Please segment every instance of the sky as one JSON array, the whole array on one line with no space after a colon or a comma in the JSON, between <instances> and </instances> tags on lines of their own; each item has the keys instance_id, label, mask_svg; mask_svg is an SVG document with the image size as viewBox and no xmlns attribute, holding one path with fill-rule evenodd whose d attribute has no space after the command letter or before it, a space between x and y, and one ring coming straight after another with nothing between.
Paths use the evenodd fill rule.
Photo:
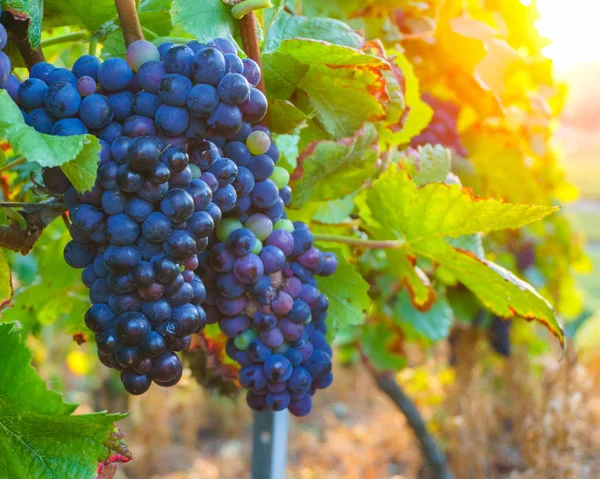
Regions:
<instances>
[{"instance_id":1,"label":"sky","mask_svg":"<svg viewBox=\"0 0 600 479\"><path fill-rule=\"evenodd\" d=\"M541 18L536 25L542 35L551 39L552 44L544 49L544 54L553 59L556 68L560 70L566 70L578 64L591 61L600 62L600 0L537 0L538 8L541 14ZM533 0L520 0L525 4L529 3Z\"/></svg>"}]
</instances>

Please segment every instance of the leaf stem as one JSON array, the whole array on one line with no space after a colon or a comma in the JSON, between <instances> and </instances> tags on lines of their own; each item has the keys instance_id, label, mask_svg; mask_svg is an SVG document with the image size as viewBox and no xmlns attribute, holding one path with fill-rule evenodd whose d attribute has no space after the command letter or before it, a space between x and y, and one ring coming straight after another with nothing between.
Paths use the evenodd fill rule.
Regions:
<instances>
[{"instance_id":1,"label":"leaf stem","mask_svg":"<svg viewBox=\"0 0 600 479\"><path fill-rule=\"evenodd\" d=\"M323 234L315 233L313 238L317 241L328 242L332 242L352 245L361 246L372 249L401 249L405 244L405 240L368 240L357 238L340 235Z\"/></svg>"},{"instance_id":2,"label":"leaf stem","mask_svg":"<svg viewBox=\"0 0 600 479\"><path fill-rule=\"evenodd\" d=\"M232 7L232 16L236 19L240 20L246 15L257 10L268 8L271 8L272 6L271 0L245 0Z\"/></svg>"},{"instance_id":3,"label":"leaf stem","mask_svg":"<svg viewBox=\"0 0 600 479\"><path fill-rule=\"evenodd\" d=\"M43 47L47 47L60 44L82 40L88 38L88 33L85 31L77 31L79 32L74 32L67 34L58 36L41 41L40 46Z\"/></svg>"},{"instance_id":4,"label":"leaf stem","mask_svg":"<svg viewBox=\"0 0 600 479\"><path fill-rule=\"evenodd\" d=\"M0 167L0 173L9 170L14 167L22 164L26 162L26 158L22 157L12 162L7 164L2 167Z\"/></svg>"},{"instance_id":5,"label":"leaf stem","mask_svg":"<svg viewBox=\"0 0 600 479\"><path fill-rule=\"evenodd\" d=\"M96 55L98 40L96 37L91 37L89 43L88 54L94 56Z\"/></svg>"},{"instance_id":6,"label":"leaf stem","mask_svg":"<svg viewBox=\"0 0 600 479\"><path fill-rule=\"evenodd\" d=\"M147 28L142 26L142 30L146 36L150 38L152 40L148 40L152 42L156 39L159 38L159 35Z\"/></svg>"}]
</instances>

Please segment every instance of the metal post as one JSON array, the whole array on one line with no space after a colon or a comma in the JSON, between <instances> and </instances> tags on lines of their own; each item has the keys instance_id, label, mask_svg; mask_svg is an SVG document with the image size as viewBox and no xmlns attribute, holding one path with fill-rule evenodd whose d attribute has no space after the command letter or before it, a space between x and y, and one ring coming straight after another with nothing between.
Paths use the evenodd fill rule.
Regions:
<instances>
[{"instance_id":1,"label":"metal post","mask_svg":"<svg viewBox=\"0 0 600 479\"><path fill-rule=\"evenodd\" d=\"M252 479L285 479L285 474L287 447L288 421L288 410L277 412L266 411L254 413L253 434L252 467Z\"/></svg>"}]
</instances>

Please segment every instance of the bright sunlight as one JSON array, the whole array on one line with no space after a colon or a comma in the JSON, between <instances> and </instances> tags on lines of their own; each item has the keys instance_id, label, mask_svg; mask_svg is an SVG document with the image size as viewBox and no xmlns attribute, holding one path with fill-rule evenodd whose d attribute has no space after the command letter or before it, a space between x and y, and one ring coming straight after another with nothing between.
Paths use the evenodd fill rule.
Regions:
<instances>
[{"instance_id":1,"label":"bright sunlight","mask_svg":"<svg viewBox=\"0 0 600 479\"><path fill-rule=\"evenodd\" d=\"M600 5L597 0L572 0L566 3L562 0L537 0L541 18L536 24L541 34L549 38L553 42L543 52L554 60L557 68L566 69L580 63L590 61L600 61L600 51L597 47L600 43Z\"/></svg>"}]
</instances>

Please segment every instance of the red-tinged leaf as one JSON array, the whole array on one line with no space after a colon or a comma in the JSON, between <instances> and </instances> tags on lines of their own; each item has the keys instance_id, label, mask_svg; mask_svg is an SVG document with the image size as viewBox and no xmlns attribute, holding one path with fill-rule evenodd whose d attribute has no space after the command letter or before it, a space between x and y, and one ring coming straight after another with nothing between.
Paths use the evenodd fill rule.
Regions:
<instances>
[{"instance_id":1,"label":"red-tinged leaf","mask_svg":"<svg viewBox=\"0 0 600 479\"><path fill-rule=\"evenodd\" d=\"M186 357L193 375L201 385L222 395L234 396L241 390L237 379L238 377L239 365L228 358L225 352L225 345L227 338L217 329L209 327L200 333L193 336L193 340Z\"/></svg>"},{"instance_id":2,"label":"red-tinged leaf","mask_svg":"<svg viewBox=\"0 0 600 479\"><path fill-rule=\"evenodd\" d=\"M292 180L291 185L295 193L292 202L292 208L298 208L309 201L324 201L341 198L355 191L368 178L372 175L372 168L379 155L376 131L372 124L366 124L351 137L337 141L315 141L311 143L303 150L298 159L296 168L291 176Z\"/></svg>"}]
</instances>

